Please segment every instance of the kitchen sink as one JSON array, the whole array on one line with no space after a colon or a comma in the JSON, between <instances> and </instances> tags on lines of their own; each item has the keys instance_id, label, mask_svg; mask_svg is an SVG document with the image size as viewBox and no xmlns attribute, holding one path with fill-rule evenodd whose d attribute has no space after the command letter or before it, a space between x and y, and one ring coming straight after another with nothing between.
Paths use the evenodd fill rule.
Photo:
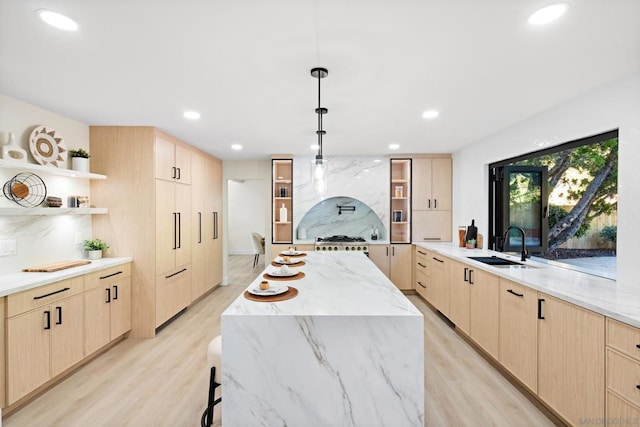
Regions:
<instances>
[{"instance_id":1,"label":"kitchen sink","mask_svg":"<svg viewBox=\"0 0 640 427\"><path fill-rule=\"evenodd\" d=\"M518 266L527 267L520 263L505 259L494 256L488 257L467 257L467 258L493 266Z\"/></svg>"}]
</instances>

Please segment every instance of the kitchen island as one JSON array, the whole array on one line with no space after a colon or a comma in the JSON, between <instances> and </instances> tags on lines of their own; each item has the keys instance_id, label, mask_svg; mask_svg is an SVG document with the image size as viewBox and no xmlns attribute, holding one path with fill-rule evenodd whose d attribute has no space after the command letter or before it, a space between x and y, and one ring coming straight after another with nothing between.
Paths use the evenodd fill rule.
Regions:
<instances>
[{"instance_id":1,"label":"kitchen island","mask_svg":"<svg viewBox=\"0 0 640 427\"><path fill-rule=\"evenodd\" d=\"M310 253L302 258L306 264L296 269L305 273L305 278L283 282L269 281L273 284L284 283L299 290L296 298L277 302L250 301L241 294L222 315L222 420L225 427L256 425L325 426L424 426L424 363L423 316L412 304L362 252ZM256 287L263 279L261 273L248 287ZM268 266L267 272L277 267Z\"/></svg>"}]
</instances>

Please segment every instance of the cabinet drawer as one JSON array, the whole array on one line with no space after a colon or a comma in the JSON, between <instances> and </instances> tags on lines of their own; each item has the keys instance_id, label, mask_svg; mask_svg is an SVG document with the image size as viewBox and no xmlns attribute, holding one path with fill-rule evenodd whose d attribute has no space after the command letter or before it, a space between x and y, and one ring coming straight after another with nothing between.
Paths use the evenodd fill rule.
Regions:
<instances>
[{"instance_id":1,"label":"cabinet drawer","mask_svg":"<svg viewBox=\"0 0 640 427\"><path fill-rule=\"evenodd\" d=\"M606 392L606 418L620 420L620 425L630 425L637 424L637 420L640 419L640 409L634 405L629 404L628 402L620 398L616 395L609 391Z\"/></svg>"},{"instance_id":2,"label":"cabinet drawer","mask_svg":"<svg viewBox=\"0 0 640 427\"><path fill-rule=\"evenodd\" d=\"M614 348L640 361L640 329L633 327L609 318L607 318L607 331L606 335L607 345Z\"/></svg>"},{"instance_id":3,"label":"cabinet drawer","mask_svg":"<svg viewBox=\"0 0 640 427\"><path fill-rule=\"evenodd\" d=\"M131 263L126 263L94 272L86 275L85 278L85 289L90 290L103 285L106 283L110 283L130 277L131 273Z\"/></svg>"},{"instance_id":4,"label":"cabinet drawer","mask_svg":"<svg viewBox=\"0 0 640 427\"><path fill-rule=\"evenodd\" d=\"M426 258L420 257L416 257L416 261L414 266L415 268L416 273L420 272L424 274L429 275L430 274L429 263Z\"/></svg>"},{"instance_id":5,"label":"cabinet drawer","mask_svg":"<svg viewBox=\"0 0 640 427\"><path fill-rule=\"evenodd\" d=\"M7 296L6 305L6 314L7 318L44 306L84 291L84 283L83 276L80 276L57 282Z\"/></svg>"},{"instance_id":6,"label":"cabinet drawer","mask_svg":"<svg viewBox=\"0 0 640 427\"><path fill-rule=\"evenodd\" d=\"M607 388L616 392L636 405L640 405L640 370L640 363L612 349L607 349L607 361L606 376Z\"/></svg>"},{"instance_id":7,"label":"cabinet drawer","mask_svg":"<svg viewBox=\"0 0 640 427\"><path fill-rule=\"evenodd\" d=\"M430 278L427 275L420 271L416 271L415 276L415 290L424 297L426 298L427 292L427 288L429 285Z\"/></svg>"},{"instance_id":8,"label":"cabinet drawer","mask_svg":"<svg viewBox=\"0 0 640 427\"><path fill-rule=\"evenodd\" d=\"M415 247L415 252L416 260L417 260L421 259L425 261L422 263L425 263L428 259L429 252L428 251L424 249L419 247Z\"/></svg>"}]
</instances>

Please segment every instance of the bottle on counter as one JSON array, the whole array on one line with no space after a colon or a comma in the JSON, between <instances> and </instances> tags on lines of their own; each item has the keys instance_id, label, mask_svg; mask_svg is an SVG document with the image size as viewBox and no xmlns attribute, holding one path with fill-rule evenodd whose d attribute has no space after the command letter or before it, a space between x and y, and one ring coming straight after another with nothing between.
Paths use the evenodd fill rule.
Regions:
<instances>
[{"instance_id":1,"label":"bottle on counter","mask_svg":"<svg viewBox=\"0 0 640 427\"><path fill-rule=\"evenodd\" d=\"M371 227L370 236L371 240L375 240L374 235L374 230L373 226Z\"/></svg>"},{"instance_id":2,"label":"bottle on counter","mask_svg":"<svg viewBox=\"0 0 640 427\"><path fill-rule=\"evenodd\" d=\"M287 222L287 215L288 213L284 203L282 203L282 207L280 209L280 217L279 215L280 222Z\"/></svg>"},{"instance_id":3,"label":"bottle on counter","mask_svg":"<svg viewBox=\"0 0 640 427\"><path fill-rule=\"evenodd\" d=\"M379 235L378 233L378 229L376 226L374 233L374 239L372 240L378 240Z\"/></svg>"}]
</instances>

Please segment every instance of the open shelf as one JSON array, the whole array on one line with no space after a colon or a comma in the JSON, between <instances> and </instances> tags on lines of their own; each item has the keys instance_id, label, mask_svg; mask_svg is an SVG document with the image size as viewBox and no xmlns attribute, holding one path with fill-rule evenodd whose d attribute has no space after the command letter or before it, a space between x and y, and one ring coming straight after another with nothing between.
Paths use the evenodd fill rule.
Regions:
<instances>
[{"instance_id":1,"label":"open shelf","mask_svg":"<svg viewBox=\"0 0 640 427\"><path fill-rule=\"evenodd\" d=\"M107 178L106 175L91 173L81 172L73 170L42 165L23 162L7 160L0 160L0 168L5 169L13 169L17 170L38 172L67 177L88 179L103 180Z\"/></svg>"},{"instance_id":2,"label":"open shelf","mask_svg":"<svg viewBox=\"0 0 640 427\"><path fill-rule=\"evenodd\" d=\"M105 214L109 213L107 208L59 208L37 207L30 208L20 207L12 207L8 208L0 208L0 216L39 216L62 215L82 215Z\"/></svg>"}]
</instances>

